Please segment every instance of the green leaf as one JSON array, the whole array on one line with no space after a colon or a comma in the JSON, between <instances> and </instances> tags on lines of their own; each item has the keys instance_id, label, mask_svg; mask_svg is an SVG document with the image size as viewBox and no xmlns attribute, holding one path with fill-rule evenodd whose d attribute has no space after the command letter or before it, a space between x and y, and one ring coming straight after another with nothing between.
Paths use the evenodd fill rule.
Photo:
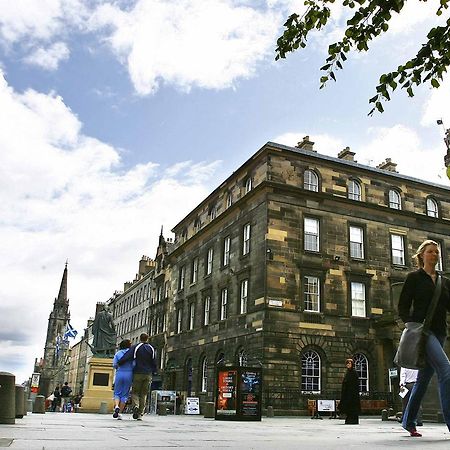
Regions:
<instances>
[{"instance_id":1,"label":"green leaf","mask_svg":"<svg viewBox=\"0 0 450 450\"><path fill-rule=\"evenodd\" d=\"M439 88L440 84L434 77L432 80L431 78L431 83L434 88Z\"/></svg>"}]
</instances>

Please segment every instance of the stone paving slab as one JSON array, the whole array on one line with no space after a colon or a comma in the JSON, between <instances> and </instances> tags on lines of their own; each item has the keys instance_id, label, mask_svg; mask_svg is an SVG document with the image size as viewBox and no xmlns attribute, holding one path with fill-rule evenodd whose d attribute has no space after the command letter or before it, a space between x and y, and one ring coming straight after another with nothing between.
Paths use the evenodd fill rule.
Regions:
<instances>
[{"instance_id":1,"label":"stone paving slab","mask_svg":"<svg viewBox=\"0 0 450 450\"><path fill-rule=\"evenodd\" d=\"M265 418L260 422L245 422L217 421L199 416L144 416L143 422L135 421L128 415L124 415L124 420L120 421L113 419L110 415L48 413L44 414L29 414L22 419L16 419L16 425L0 425L0 448L43 450L52 449L94 449L98 450L135 449L153 448L158 449L234 449L282 450L286 449L340 450L404 448L413 449L450 449L450 433L444 424L427 423L419 429L425 435L421 438L411 438L394 420L382 422L380 418L360 418L360 425L345 425L342 420L312 420L308 417L283 417Z\"/></svg>"}]
</instances>

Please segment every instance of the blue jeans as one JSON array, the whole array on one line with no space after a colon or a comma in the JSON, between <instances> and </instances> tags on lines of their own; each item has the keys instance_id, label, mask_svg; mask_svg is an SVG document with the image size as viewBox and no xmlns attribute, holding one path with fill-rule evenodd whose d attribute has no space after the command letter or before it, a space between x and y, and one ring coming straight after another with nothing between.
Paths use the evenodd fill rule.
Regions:
<instances>
[{"instance_id":1,"label":"blue jeans","mask_svg":"<svg viewBox=\"0 0 450 450\"><path fill-rule=\"evenodd\" d=\"M405 412L403 415L402 424L403 428L410 430L416 427L418 414L420 406L434 372L436 372L438 379L439 393L442 411L447 426L450 431L450 362L443 349L445 337L438 337L430 332L426 345L427 364L425 368L419 370L417 380L412 390L410 398Z\"/></svg>"}]
</instances>

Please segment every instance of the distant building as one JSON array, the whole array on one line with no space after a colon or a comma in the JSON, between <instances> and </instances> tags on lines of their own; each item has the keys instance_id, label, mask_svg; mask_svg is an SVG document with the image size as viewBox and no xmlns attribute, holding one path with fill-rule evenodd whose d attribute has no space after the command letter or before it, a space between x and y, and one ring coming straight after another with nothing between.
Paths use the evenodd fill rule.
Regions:
<instances>
[{"instance_id":1,"label":"distant building","mask_svg":"<svg viewBox=\"0 0 450 450\"><path fill-rule=\"evenodd\" d=\"M58 296L54 301L53 308L48 320L48 326L44 350L44 357L38 367L35 367L35 371L41 371L39 386L39 394L43 395L47 397L54 389L56 385L62 385L66 380L65 378L67 373L69 357L68 350L68 344L64 342L63 338L68 323L70 319L69 304L69 300L67 296L67 263L66 263L59 291Z\"/></svg>"}]
</instances>

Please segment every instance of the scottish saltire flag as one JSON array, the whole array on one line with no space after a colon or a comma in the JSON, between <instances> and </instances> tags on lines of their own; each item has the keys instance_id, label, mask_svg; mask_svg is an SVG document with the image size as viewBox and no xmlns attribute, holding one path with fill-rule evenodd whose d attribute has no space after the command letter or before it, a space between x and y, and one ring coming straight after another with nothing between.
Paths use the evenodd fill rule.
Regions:
<instances>
[{"instance_id":1,"label":"scottish saltire flag","mask_svg":"<svg viewBox=\"0 0 450 450\"><path fill-rule=\"evenodd\" d=\"M64 340L66 340L66 341L70 338L75 338L78 333L71 325L72 324L68 323L64 335Z\"/></svg>"}]
</instances>

